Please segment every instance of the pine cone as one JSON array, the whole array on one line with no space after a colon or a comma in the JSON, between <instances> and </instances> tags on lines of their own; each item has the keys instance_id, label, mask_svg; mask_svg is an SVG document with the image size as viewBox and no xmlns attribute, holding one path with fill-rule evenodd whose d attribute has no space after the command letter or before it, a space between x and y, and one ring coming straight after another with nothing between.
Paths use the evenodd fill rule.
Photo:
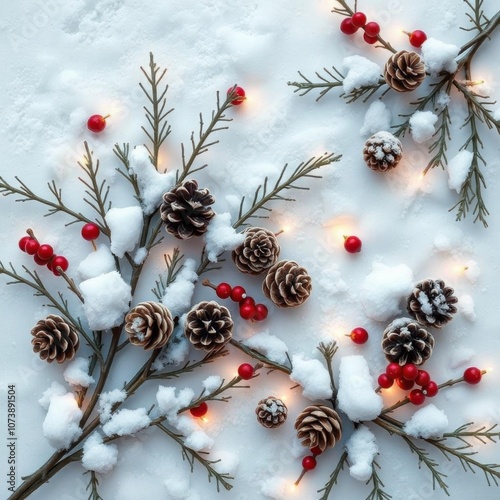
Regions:
<instances>
[{"instance_id":1,"label":"pine cone","mask_svg":"<svg viewBox=\"0 0 500 500\"><path fill-rule=\"evenodd\" d=\"M425 66L420 57L417 53L403 50L391 56L386 63L384 71L384 76L387 83L393 90L400 92L407 92L416 89L422 82L425 78L426 74L425 70Z\"/></svg>"},{"instance_id":2,"label":"pine cone","mask_svg":"<svg viewBox=\"0 0 500 500\"><path fill-rule=\"evenodd\" d=\"M340 417L336 411L325 405L310 405L303 410L298 416L295 423L295 428L297 431L297 436L304 446L310 449L317 446L323 451L328 447L333 447L342 438L342 422Z\"/></svg>"},{"instance_id":3,"label":"pine cone","mask_svg":"<svg viewBox=\"0 0 500 500\"><path fill-rule=\"evenodd\" d=\"M141 302L126 315L125 322L125 329L128 334L130 342L135 345L140 346L147 350L161 348L167 343L173 331L174 323L170 312L164 305L154 302Z\"/></svg>"},{"instance_id":4,"label":"pine cone","mask_svg":"<svg viewBox=\"0 0 500 500\"><path fill-rule=\"evenodd\" d=\"M388 361L398 363L401 367L408 363L412 363L416 365L421 365L431 356L435 343L434 338L431 334L415 321L409 318L401 318L393 321L383 332L382 347Z\"/></svg>"},{"instance_id":5,"label":"pine cone","mask_svg":"<svg viewBox=\"0 0 500 500\"><path fill-rule=\"evenodd\" d=\"M259 275L265 271L277 261L280 251L280 247L275 234L265 228L251 227L245 231L245 239L241 245L232 252L232 258L236 266L241 272L253 275Z\"/></svg>"},{"instance_id":6,"label":"pine cone","mask_svg":"<svg viewBox=\"0 0 500 500\"><path fill-rule=\"evenodd\" d=\"M203 235L207 230L208 224L215 214L209 206L215 202L214 197L209 193L208 189L198 189L198 183L194 180L187 180L182 185L163 195L163 202L160 208L161 216L166 226L166 230L177 238L185 240L195 236Z\"/></svg>"},{"instance_id":7,"label":"pine cone","mask_svg":"<svg viewBox=\"0 0 500 500\"><path fill-rule=\"evenodd\" d=\"M196 349L202 349L206 351L210 351L218 349L222 347L232 338L233 322L229 310L223 306L214 301L203 301L192 308L187 315L184 332L187 337Z\"/></svg>"},{"instance_id":8,"label":"pine cone","mask_svg":"<svg viewBox=\"0 0 500 500\"><path fill-rule=\"evenodd\" d=\"M282 425L286 420L288 410L285 404L281 400L271 396L259 401L255 411L259 422L266 428L276 428Z\"/></svg>"},{"instance_id":9,"label":"pine cone","mask_svg":"<svg viewBox=\"0 0 500 500\"><path fill-rule=\"evenodd\" d=\"M48 315L45 319L39 320L35 326L31 331L31 335L34 337L31 342L35 353L39 353L40 358L45 361L52 363L55 359L59 364L73 359L79 347L79 337L76 328L62 318L56 315Z\"/></svg>"},{"instance_id":10,"label":"pine cone","mask_svg":"<svg viewBox=\"0 0 500 500\"><path fill-rule=\"evenodd\" d=\"M380 172L385 172L396 167L402 157L402 145L398 138L388 132L382 131L373 135L366 141L363 152L364 160L366 163L372 170Z\"/></svg>"},{"instance_id":11,"label":"pine cone","mask_svg":"<svg viewBox=\"0 0 500 500\"><path fill-rule=\"evenodd\" d=\"M303 267L301 267L294 261L283 260L274 264L268 271L262 286L263 292L266 297L270 299L279 307L294 307L300 305L309 297L312 286L311 278Z\"/></svg>"},{"instance_id":12,"label":"pine cone","mask_svg":"<svg viewBox=\"0 0 500 500\"><path fill-rule=\"evenodd\" d=\"M451 320L453 315L458 311L455 305L459 300L453 295L454 291L452 287L447 287L442 280L437 280L427 279L417 283L407 302L407 311L411 316L424 325L438 328L442 327Z\"/></svg>"}]
</instances>

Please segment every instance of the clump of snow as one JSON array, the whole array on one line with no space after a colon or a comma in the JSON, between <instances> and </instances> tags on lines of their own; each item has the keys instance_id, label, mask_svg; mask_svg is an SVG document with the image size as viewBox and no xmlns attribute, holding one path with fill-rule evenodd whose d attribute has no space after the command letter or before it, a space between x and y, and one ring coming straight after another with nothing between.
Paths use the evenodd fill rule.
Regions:
<instances>
[{"instance_id":1,"label":"clump of snow","mask_svg":"<svg viewBox=\"0 0 500 500\"><path fill-rule=\"evenodd\" d=\"M368 59L358 55L355 55L344 58L342 62L342 69L345 74L345 77L343 81L343 87L344 93L348 94L354 90L363 86L374 85L381 79L382 71L379 65Z\"/></svg>"},{"instance_id":2,"label":"clump of snow","mask_svg":"<svg viewBox=\"0 0 500 500\"><path fill-rule=\"evenodd\" d=\"M132 152L130 156L129 170L136 175L139 187L141 198L141 205L146 215L152 214L161 204L163 194L171 190L175 183L175 171L167 173L159 173L151 162L147 149L143 146L137 146Z\"/></svg>"},{"instance_id":3,"label":"clump of snow","mask_svg":"<svg viewBox=\"0 0 500 500\"><path fill-rule=\"evenodd\" d=\"M261 493L265 496L277 500L284 500L288 497L288 493L287 488L288 482L285 478L281 477L272 477L262 481L261 486Z\"/></svg>"},{"instance_id":4,"label":"clump of snow","mask_svg":"<svg viewBox=\"0 0 500 500\"><path fill-rule=\"evenodd\" d=\"M52 396L61 396L67 394L67 389L62 385L54 380L49 388L48 388L43 392L42 396L38 401L43 408L47 410L49 407Z\"/></svg>"},{"instance_id":5,"label":"clump of snow","mask_svg":"<svg viewBox=\"0 0 500 500\"><path fill-rule=\"evenodd\" d=\"M112 415L110 419L102 428L103 432L108 436L117 435L121 436L133 434L149 426L151 421L145 408L138 408L134 410L126 409L122 409Z\"/></svg>"},{"instance_id":6,"label":"clump of snow","mask_svg":"<svg viewBox=\"0 0 500 500\"><path fill-rule=\"evenodd\" d=\"M58 450L67 449L82 433L82 429L78 426L83 414L82 410L79 408L74 396L70 393L59 395L54 393L50 399L48 411L43 423L43 433L51 446Z\"/></svg>"},{"instance_id":7,"label":"clump of snow","mask_svg":"<svg viewBox=\"0 0 500 500\"><path fill-rule=\"evenodd\" d=\"M449 365L452 370L454 370L461 366L468 364L472 360L475 355L475 351L473 349L463 346L455 347L454 351L450 354Z\"/></svg>"},{"instance_id":8,"label":"clump of snow","mask_svg":"<svg viewBox=\"0 0 500 500\"><path fill-rule=\"evenodd\" d=\"M266 331L255 334L241 343L263 354L270 359L270 360L281 364L286 363L288 348L286 344L280 339Z\"/></svg>"},{"instance_id":9,"label":"clump of snow","mask_svg":"<svg viewBox=\"0 0 500 500\"><path fill-rule=\"evenodd\" d=\"M145 247L141 247L136 250L136 251L133 257L133 260L134 264L139 265L143 263L147 257L148 253L147 249Z\"/></svg>"},{"instance_id":10,"label":"clump of snow","mask_svg":"<svg viewBox=\"0 0 500 500\"><path fill-rule=\"evenodd\" d=\"M178 466L175 471L175 474L171 474L169 478L164 481L165 486L168 494L174 499L178 500L182 500L187 499L190 495L190 490L191 474L187 473L187 471L181 470Z\"/></svg>"},{"instance_id":11,"label":"clump of snow","mask_svg":"<svg viewBox=\"0 0 500 500\"><path fill-rule=\"evenodd\" d=\"M163 370L168 365L172 365L177 366L185 361L189 353L190 343L184 334L184 330L183 326L185 322L185 314L180 318L178 326L171 337L166 347L152 365L153 370L159 371Z\"/></svg>"},{"instance_id":12,"label":"clump of snow","mask_svg":"<svg viewBox=\"0 0 500 500\"><path fill-rule=\"evenodd\" d=\"M217 462L212 465L219 473L233 474L235 473L240 461L238 453L234 453L225 451L221 451L217 453Z\"/></svg>"},{"instance_id":13,"label":"clump of snow","mask_svg":"<svg viewBox=\"0 0 500 500\"><path fill-rule=\"evenodd\" d=\"M194 291L195 287L194 283L198 280L198 276L195 271L196 267L196 263L194 259L186 259L181 269L177 275L175 281L168 286L162 299L162 303L169 309L173 317L179 316L189 309Z\"/></svg>"},{"instance_id":14,"label":"clump of snow","mask_svg":"<svg viewBox=\"0 0 500 500\"><path fill-rule=\"evenodd\" d=\"M166 416L170 419L174 419L177 418L177 414L180 409L189 405L194 398L194 394L193 390L189 388L180 389L176 395L176 388L163 386L159 385L156 397L160 414Z\"/></svg>"},{"instance_id":15,"label":"clump of snow","mask_svg":"<svg viewBox=\"0 0 500 500\"><path fill-rule=\"evenodd\" d=\"M473 158L473 153L469 151L463 150L453 157L448 163L447 169L449 178L448 179L448 185L450 189L454 189L458 193L460 193L463 184L466 179L471 167Z\"/></svg>"},{"instance_id":16,"label":"clump of snow","mask_svg":"<svg viewBox=\"0 0 500 500\"><path fill-rule=\"evenodd\" d=\"M108 392L102 393L99 397L98 405L98 409L100 416L100 423L106 423L111 418L111 414L112 408L115 404L123 402L127 398L127 394L125 390L115 389Z\"/></svg>"},{"instance_id":17,"label":"clump of snow","mask_svg":"<svg viewBox=\"0 0 500 500\"><path fill-rule=\"evenodd\" d=\"M365 279L360 290L360 301L366 315L372 319L379 321L384 321L400 312L399 304L402 298L410 294L413 289L413 273L411 269L403 264L392 267L379 263L373 263L372 267L372 271Z\"/></svg>"},{"instance_id":18,"label":"clump of snow","mask_svg":"<svg viewBox=\"0 0 500 500\"><path fill-rule=\"evenodd\" d=\"M210 222L207 231L204 236L206 245L207 256L210 262L217 262L217 258L222 252L235 249L237 247L243 242L245 237L243 233L237 233L231 224L231 216L229 212L227 212L220 214L216 214Z\"/></svg>"},{"instance_id":19,"label":"clump of snow","mask_svg":"<svg viewBox=\"0 0 500 500\"><path fill-rule=\"evenodd\" d=\"M416 411L409 421L407 421L403 427L403 430L409 435L416 438L422 438L426 439L431 438L441 438L448 427L448 418L444 412L432 404L430 404Z\"/></svg>"},{"instance_id":20,"label":"clump of snow","mask_svg":"<svg viewBox=\"0 0 500 500\"><path fill-rule=\"evenodd\" d=\"M290 375L291 380L301 385L303 389L302 395L307 398L313 400L330 398L332 395L331 383L328 371L322 363L316 359L306 359L300 354L295 354L292 359L292 363L293 369Z\"/></svg>"},{"instance_id":21,"label":"clump of snow","mask_svg":"<svg viewBox=\"0 0 500 500\"><path fill-rule=\"evenodd\" d=\"M351 421L356 422L373 420L379 415L383 407L383 400L381 396L374 391L374 382L369 372L368 364L362 355L343 356L340 362L339 374L338 407L348 416Z\"/></svg>"},{"instance_id":22,"label":"clump of snow","mask_svg":"<svg viewBox=\"0 0 500 500\"><path fill-rule=\"evenodd\" d=\"M82 280L85 280L96 277L102 274L110 272L115 270L115 261L111 252L107 246L103 244L97 246L97 250L89 254L85 259L81 261L77 269L78 274Z\"/></svg>"},{"instance_id":23,"label":"clump of snow","mask_svg":"<svg viewBox=\"0 0 500 500\"><path fill-rule=\"evenodd\" d=\"M223 379L220 376L216 375L212 375L203 380L202 383L205 388L204 395L207 395L212 393L221 387L223 383Z\"/></svg>"},{"instance_id":24,"label":"clump of snow","mask_svg":"<svg viewBox=\"0 0 500 500\"><path fill-rule=\"evenodd\" d=\"M477 262L473 260L470 260L465 263L464 275L467 279L469 282L473 284L477 282L481 274L480 266Z\"/></svg>"},{"instance_id":25,"label":"clump of snow","mask_svg":"<svg viewBox=\"0 0 500 500\"><path fill-rule=\"evenodd\" d=\"M474 308L474 302L472 297L468 294L460 295L459 305L459 309L463 316L470 321L475 321L476 315Z\"/></svg>"},{"instance_id":26,"label":"clump of snow","mask_svg":"<svg viewBox=\"0 0 500 500\"><path fill-rule=\"evenodd\" d=\"M438 119L437 115L430 111L415 111L409 121L411 134L414 141L418 143L422 143L432 138L432 137L435 132L435 125Z\"/></svg>"},{"instance_id":27,"label":"clump of snow","mask_svg":"<svg viewBox=\"0 0 500 500\"><path fill-rule=\"evenodd\" d=\"M115 444L104 444L102 438L98 433L93 433L85 442L83 448L82 464L85 469L97 472L103 474L107 473L113 469L117 462L118 458L118 450Z\"/></svg>"},{"instance_id":28,"label":"clump of snow","mask_svg":"<svg viewBox=\"0 0 500 500\"><path fill-rule=\"evenodd\" d=\"M84 281L80 284L80 288L84 301L83 307L89 326L93 330L105 330L120 325L125 314L129 309L129 305L132 299L131 292L131 288L122 278L119 272L113 271Z\"/></svg>"},{"instance_id":29,"label":"clump of snow","mask_svg":"<svg viewBox=\"0 0 500 500\"><path fill-rule=\"evenodd\" d=\"M107 213L105 217L107 223L111 231L111 242L110 249L113 254L120 258L122 258L126 252L131 252L139 242L143 225L143 213L140 207L136 206L121 208L111 208Z\"/></svg>"},{"instance_id":30,"label":"clump of snow","mask_svg":"<svg viewBox=\"0 0 500 500\"><path fill-rule=\"evenodd\" d=\"M438 110L446 108L449 104L451 100L449 94L444 91L440 91L437 97L435 103Z\"/></svg>"},{"instance_id":31,"label":"clump of snow","mask_svg":"<svg viewBox=\"0 0 500 500\"><path fill-rule=\"evenodd\" d=\"M95 381L93 377L88 373L90 359L88 358L78 357L68 363L63 375L66 382L72 386L89 387Z\"/></svg>"},{"instance_id":32,"label":"clump of snow","mask_svg":"<svg viewBox=\"0 0 500 500\"><path fill-rule=\"evenodd\" d=\"M359 133L363 136L368 136L376 133L382 130L390 130L391 124L391 112L382 100L375 100L369 107L365 115L363 125Z\"/></svg>"},{"instance_id":33,"label":"clump of snow","mask_svg":"<svg viewBox=\"0 0 500 500\"><path fill-rule=\"evenodd\" d=\"M357 480L365 482L369 480L372 474L372 464L374 459L378 452L378 447L373 433L365 426L361 424L353 433L346 444L350 466L349 469L350 475Z\"/></svg>"},{"instance_id":34,"label":"clump of snow","mask_svg":"<svg viewBox=\"0 0 500 500\"><path fill-rule=\"evenodd\" d=\"M187 447L195 451L208 450L213 446L214 440L210 437L202 430L198 430L193 432L186 437L184 442Z\"/></svg>"},{"instance_id":35,"label":"clump of snow","mask_svg":"<svg viewBox=\"0 0 500 500\"><path fill-rule=\"evenodd\" d=\"M455 59L459 52L460 48L457 46L452 44L448 44L431 37L425 41L421 48L421 53L428 72L433 76L437 76L441 71L445 71L452 74L457 68L457 63Z\"/></svg>"}]
</instances>

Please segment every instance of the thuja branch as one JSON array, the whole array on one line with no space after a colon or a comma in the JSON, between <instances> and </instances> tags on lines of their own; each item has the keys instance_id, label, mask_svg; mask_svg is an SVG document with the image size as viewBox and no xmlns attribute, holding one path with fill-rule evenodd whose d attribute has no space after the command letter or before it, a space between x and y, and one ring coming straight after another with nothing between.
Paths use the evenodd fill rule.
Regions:
<instances>
[{"instance_id":1,"label":"thuja branch","mask_svg":"<svg viewBox=\"0 0 500 500\"><path fill-rule=\"evenodd\" d=\"M332 396L331 401L335 410L337 403L337 397L338 391L336 387L333 371L333 359L338 349L335 341L325 344L322 342L319 344L318 349L324 358L326 363L329 375L332 392Z\"/></svg>"},{"instance_id":2,"label":"thuja branch","mask_svg":"<svg viewBox=\"0 0 500 500\"><path fill-rule=\"evenodd\" d=\"M323 492L323 494L319 500L327 500L334 486L337 484L340 473L343 469L348 460L348 454L345 449L340 457L338 462L335 468L331 474L329 480L322 489L318 490L318 494L319 493Z\"/></svg>"},{"instance_id":3,"label":"thuja branch","mask_svg":"<svg viewBox=\"0 0 500 500\"><path fill-rule=\"evenodd\" d=\"M381 468L375 460L372 463L372 474L369 480L373 485L373 489L372 490L366 499L367 500L388 500L392 498L392 496L384 491L383 489L385 486L378 474L377 469Z\"/></svg>"},{"instance_id":4,"label":"thuja branch","mask_svg":"<svg viewBox=\"0 0 500 500\"><path fill-rule=\"evenodd\" d=\"M500 438L500 430L495 430L498 429L497 423L489 427L483 426L475 430L467 430L474 424L471 422L461 426L451 433L444 433L442 438L455 438L461 441L468 446L473 446L466 438L473 438L486 445L488 442L496 443Z\"/></svg>"},{"instance_id":5,"label":"thuja branch","mask_svg":"<svg viewBox=\"0 0 500 500\"><path fill-rule=\"evenodd\" d=\"M167 269L166 277L164 274L160 274L159 278L155 282L156 287L152 291L159 301L164 295L167 288L170 284L174 282L178 274L182 268L181 263L184 257L177 246L173 250L171 255L167 254L164 254L164 258Z\"/></svg>"},{"instance_id":6,"label":"thuja branch","mask_svg":"<svg viewBox=\"0 0 500 500\"><path fill-rule=\"evenodd\" d=\"M97 478L96 473L93 471L89 471L90 479L86 489L87 491L91 490L89 495L88 500L103 500L103 499L98 492L98 488L99 482Z\"/></svg>"}]
</instances>

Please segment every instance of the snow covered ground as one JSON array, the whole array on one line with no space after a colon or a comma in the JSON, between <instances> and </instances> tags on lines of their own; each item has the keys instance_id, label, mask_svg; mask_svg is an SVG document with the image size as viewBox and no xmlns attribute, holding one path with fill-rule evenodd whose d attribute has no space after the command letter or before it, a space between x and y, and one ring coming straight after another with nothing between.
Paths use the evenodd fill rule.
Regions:
<instances>
[{"instance_id":1,"label":"snow covered ground","mask_svg":"<svg viewBox=\"0 0 500 500\"><path fill-rule=\"evenodd\" d=\"M324 67L339 66L347 56L362 55L382 66L390 53L364 44L359 34L348 38L339 31L340 17L331 13L334 0L251 0L240 3L217 0L150 2L143 0L93 0L1 3L1 80L0 175L10 182L17 175L35 191L48 195L47 182L55 179L63 191L63 198L78 210L86 210L77 178L85 139L100 159L102 172L111 184L112 205L121 209L137 203L114 170L119 164L111 149L117 142L144 143L140 65L147 67L151 50L158 64L167 68L171 132L160 155L160 165L169 172L180 166L182 141L188 145L191 131L197 129L200 110L207 118L215 107L217 90L223 94L236 83L245 88L248 99L227 113L234 120L217 137L220 141L203 158L209 166L194 177L216 197L216 213L230 212L235 221L240 197L250 196L265 177L276 178L285 162L292 166L328 151L343 155L341 160L322 169L323 179L307 179L308 191L295 191L296 203L276 203L269 221L257 221L274 232L287 228L279 238L282 259L295 260L308 269L313 281L313 294L303 306L292 309L271 308L264 323L249 324L235 314L235 338L242 339L266 331L286 343L291 357L320 359L317 343L336 338L340 348L333 364L337 377L342 356L364 355L374 379L387 365L379 343L388 322L401 315L409 286L425 278L440 278L456 290L459 312L450 324L437 332L435 352L425 366L438 383L461 375L468 365L493 369L478 386L457 386L442 392L431 402L448 417L448 432L471 420L481 425L500 423L498 300L500 294L498 249L500 242L499 140L495 132L481 129L486 162L484 200L490 212L487 230L470 215L460 223L448 209L457 202L456 181L438 168L421 177L428 158L424 119L420 137L404 137L404 158L397 168L383 176L372 171L363 163L362 148L376 118L387 121L387 110L379 108L365 121L368 103L345 104L336 89L316 103L317 92L300 98L286 82L298 79L297 69L311 77ZM345 440L318 458L318 468L307 474L297 489L290 488L300 472L304 450L296 445L294 419L310 402L285 374L274 372L252 380L250 389L233 390L230 403L211 403L207 421L200 423L202 434L214 442L210 455L221 460L216 469L235 476L233 490L217 492L199 465L192 476L177 444L152 429L118 440L116 449L102 450L100 441L91 442L96 454L117 462L113 470L101 476L99 491L105 500L224 498L234 500L316 498L340 456ZM0 434L6 436L7 384L17 385L17 484L54 452L42 429L47 410L37 402L54 380L69 390L64 365L46 364L32 352L30 330L47 312L41 300L19 285L9 286L0 275L0 310L3 321ZM45 212L34 202L19 204L12 197L1 199L0 256L1 262L33 268L33 259L19 251L17 243L28 226L70 260L70 276L92 249L64 215L43 218ZM472 36L458 27L465 24L465 4L459 0L409 2L374 0L358 6L382 26L382 35L398 48L411 49L402 30L422 29L434 38L460 46ZM446 499L444 492L432 490L432 478L401 440L372 425L379 453L380 476L395 500ZM499 499L500 489L487 486L481 472L464 474L460 464L436 455L443 465L452 498ZM77 500L89 498L81 463L74 463L29 497L35 499ZM497 32L474 59L473 71L493 100L500 99ZM209 374L230 379L246 357L232 348L230 355L174 383L199 395ZM253 412L258 401L270 395L282 397L288 406L287 423L275 431L260 427ZM145 359L143 351L127 349L119 353L106 390L120 389ZM134 301L154 299L150 291L163 264L162 253L171 251L175 243L170 238L153 254ZM244 285L251 295L262 300L261 279L240 274L228 259L222 271L212 272L209 279ZM146 425L149 417L138 409L161 403L157 383L149 382L125 407L136 412L133 423ZM460 128L467 113L463 101L451 93L452 140L448 157L454 158L465 137ZM345 471L330 498L364 499L370 489ZM395 125L414 96L389 94L384 101ZM106 130L98 136L85 129L86 119L93 113L111 114ZM363 241L362 252L352 255L344 251L342 234L357 234ZM343 335L360 325L370 332L369 343L358 347ZM68 433L79 414L56 388L57 407L68 414ZM482 462L500 463L500 445L479 445ZM0 498L7 498L7 460L2 453ZM196 285L193 303L214 298L213 290ZM199 259L200 244L189 242L181 247L188 257ZM367 457L358 457L356 476L365 478ZM393 388L383 396L388 405L404 394ZM47 277L48 287L65 290L60 278ZM407 422L416 410L408 405L397 415ZM486 0L484 8L492 16L498 7L494 0ZM371 435L359 435L353 446L371 442ZM453 163L459 173L468 158L458 157ZM416 433L421 425L422 415L408 426ZM354 428L345 418L344 433L347 439ZM108 432L124 425L110 419ZM432 408L426 418L442 415ZM165 486L174 477L178 484Z\"/></svg>"}]
</instances>

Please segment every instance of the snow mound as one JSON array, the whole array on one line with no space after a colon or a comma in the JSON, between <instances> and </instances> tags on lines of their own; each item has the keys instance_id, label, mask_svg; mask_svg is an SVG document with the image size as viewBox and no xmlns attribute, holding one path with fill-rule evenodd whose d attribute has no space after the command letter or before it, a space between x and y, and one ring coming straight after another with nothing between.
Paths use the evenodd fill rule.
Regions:
<instances>
[{"instance_id":1,"label":"snow mound","mask_svg":"<svg viewBox=\"0 0 500 500\"><path fill-rule=\"evenodd\" d=\"M366 112L362 128L360 130L360 135L365 136L370 136L382 130L390 130L391 124L391 112L382 100L376 100L371 104Z\"/></svg>"},{"instance_id":2,"label":"snow mound","mask_svg":"<svg viewBox=\"0 0 500 500\"><path fill-rule=\"evenodd\" d=\"M293 369L290 375L291 380L301 385L303 389L302 395L310 400L323 399L329 399L332 395L331 383L328 371L320 361L315 359L305 359L302 354L293 355L292 362Z\"/></svg>"},{"instance_id":3,"label":"snow mound","mask_svg":"<svg viewBox=\"0 0 500 500\"><path fill-rule=\"evenodd\" d=\"M82 466L88 470L94 471L98 473L105 474L111 471L118 461L118 450L115 444L103 444L102 436L94 432L85 442L83 448Z\"/></svg>"},{"instance_id":4,"label":"snow mound","mask_svg":"<svg viewBox=\"0 0 500 500\"><path fill-rule=\"evenodd\" d=\"M115 270L115 261L113 255L107 246L101 243L97 248L97 250L91 253L82 261L80 263L77 269L78 274L83 281Z\"/></svg>"},{"instance_id":5,"label":"snow mound","mask_svg":"<svg viewBox=\"0 0 500 500\"><path fill-rule=\"evenodd\" d=\"M435 132L435 125L438 120L438 116L430 111L415 111L409 120L410 126L410 130L413 140L418 143L422 143L432 138L432 137Z\"/></svg>"},{"instance_id":6,"label":"snow mound","mask_svg":"<svg viewBox=\"0 0 500 500\"><path fill-rule=\"evenodd\" d=\"M98 407L98 411L100 415L100 422L103 423L107 422L111 417L111 413L113 405L123 402L127 398L127 394L125 390L115 389L108 392L103 393L99 396Z\"/></svg>"},{"instance_id":7,"label":"snow mound","mask_svg":"<svg viewBox=\"0 0 500 500\"><path fill-rule=\"evenodd\" d=\"M198 280L198 276L195 271L196 267L196 263L194 259L186 259L181 269L177 275L175 281L168 286L162 299L162 303L169 309L173 317L182 315L190 306L195 287L194 283Z\"/></svg>"},{"instance_id":8,"label":"snow mound","mask_svg":"<svg viewBox=\"0 0 500 500\"><path fill-rule=\"evenodd\" d=\"M361 424L353 433L346 444L350 465L349 470L351 477L359 481L365 482L369 480L372 474L372 464L374 459L378 452L378 447L373 433L365 426Z\"/></svg>"},{"instance_id":9,"label":"snow mound","mask_svg":"<svg viewBox=\"0 0 500 500\"><path fill-rule=\"evenodd\" d=\"M82 429L78 426L83 414L82 410L79 408L74 396L70 393L59 395L54 393L50 399L50 403L47 414L43 423L43 433L51 446L58 450L62 450L67 449L82 433Z\"/></svg>"},{"instance_id":10,"label":"snow mound","mask_svg":"<svg viewBox=\"0 0 500 500\"><path fill-rule=\"evenodd\" d=\"M455 155L448 163L447 169L448 173L448 184L449 188L454 190L459 194L464 183L471 168L474 153L464 150Z\"/></svg>"},{"instance_id":11,"label":"snow mound","mask_svg":"<svg viewBox=\"0 0 500 500\"><path fill-rule=\"evenodd\" d=\"M358 55L355 55L344 58L341 66L344 73L346 73L343 82L343 91L347 94L360 87L375 84L381 79L382 71L379 65L368 59Z\"/></svg>"},{"instance_id":12,"label":"snow mound","mask_svg":"<svg viewBox=\"0 0 500 500\"><path fill-rule=\"evenodd\" d=\"M140 240L143 224L143 213L140 207L136 206L121 208L111 208L106 215L106 221L111 231L111 242L110 249L113 254L120 258L122 258L126 252L132 252Z\"/></svg>"},{"instance_id":13,"label":"snow mound","mask_svg":"<svg viewBox=\"0 0 500 500\"><path fill-rule=\"evenodd\" d=\"M272 499L277 500L284 500L288 498L287 485L288 483L286 479L282 477L272 477L262 481L261 486L261 493L265 496Z\"/></svg>"},{"instance_id":14,"label":"snow mound","mask_svg":"<svg viewBox=\"0 0 500 500\"><path fill-rule=\"evenodd\" d=\"M458 46L452 44L448 44L431 37L425 41L421 48L422 57L426 66L427 71L433 76L437 76L442 70L452 74L456 70L457 66L456 58L460 50Z\"/></svg>"},{"instance_id":15,"label":"snow mound","mask_svg":"<svg viewBox=\"0 0 500 500\"><path fill-rule=\"evenodd\" d=\"M220 214L216 214L210 222L205 236L207 256L210 262L217 262L217 257L225 251L232 250L239 246L243 242L245 237L243 233L237 233L231 223L231 216L229 212L227 212Z\"/></svg>"},{"instance_id":16,"label":"snow mound","mask_svg":"<svg viewBox=\"0 0 500 500\"><path fill-rule=\"evenodd\" d=\"M242 342L245 345L263 354L271 360L280 364L283 364L287 362L287 356L288 348L286 344L280 339L266 331L258 333L247 339Z\"/></svg>"},{"instance_id":17,"label":"snow mound","mask_svg":"<svg viewBox=\"0 0 500 500\"><path fill-rule=\"evenodd\" d=\"M67 390L64 386L57 382L53 381L50 387L43 392L42 397L38 401L41 406L45 409L48 410L52 396L61 396L66 394Z\"/></svg>"},{"instance_id":18,"label":"snow mound","mask_svg":"<svg viewBox=\"0 0 500 500\"><path fill-rule=\"evenodd\" d=\"M474 302L472 296L468 294L464 294L460 296L459 303L459 309L463 316L470 321L475 321L476 317L474 306Z\"/></svg>"},{"instance_id":19,"label":"snow mound","mask_svg":"<svg viewBox=\"0 0 500 500\"><path fill-rule=\"evenodd\" d=\"M134 410L126 409L122 409L112 415L111 419L102 427L103 432L108 436L117 435L122 436L127 435L131 435L149 426L151 421L145 408L139 408Z\"/></svg>"},{"instance_id":20,"label":"snow mound","mask_svg":"<svg viewBox=\"0 0 500 500\"><path fill-rule=\"evenodd\" d=\"M73 360L69 362L63 374L65 381L72 386L88 387L95 382L94 378L88 374L89 365L90 359L88 358L78 357Z\"/></svg>"},{"instance_id":21,"label":"snow mound","mask_svg":"<svg viewBox=\"0 0 500 500\"><path fill-rule=\"evenodd\" d=\"M441 438L448 427L448 418L445 413L434 405L431 404L416 411L409 421L406 422L403 429L407 434L413 437L426 439L431 438Z\"/></svg>"},{"instance_id":22,"label":"snow mound","mask_svg":"<svg viewBox=\"0 0 500 500\"><path fill-rule=\"evenodd\" d=\"M194 394L193 390L189 388L180 389L176 395L176 388L174 387L159 386L156 395L156 397L160 414L166 416L170 419L176 419L180 409L189 405L194 398Z\"/></svg>"}]
</instances>

